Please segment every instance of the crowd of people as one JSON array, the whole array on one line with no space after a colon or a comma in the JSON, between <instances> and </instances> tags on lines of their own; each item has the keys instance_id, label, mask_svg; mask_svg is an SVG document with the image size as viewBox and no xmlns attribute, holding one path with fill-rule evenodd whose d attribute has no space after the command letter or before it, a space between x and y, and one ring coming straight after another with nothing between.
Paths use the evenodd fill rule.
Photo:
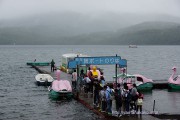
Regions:
<instances>
[{"instance_id":1,"label":"crowd of people","mask_svg":"<svg viewBox=\"0 0 180 120\"><path fill-rule=\"evenodd\" d=\"M98 95L99 92L99 97L95 98L94 101L95 105L100 106L101 113L102 112L106 112L111 115L112 113L112 102L115 102L115 111L117 111L118 115L119 116L120 116L125 113L129 113L131 112L138 113L139 108L140 110L139 114L140 113L142 113L143 95L140 91L137 91L136 86L137 85L133 84L133 88L129 90L126 83L122 85L121 84L117 84L117 87L113 87L113 85L106 85L102 88L103 87L99 87L99 90L96 90L98 91L93 93ZM97 96L95 95L94 95L95 97Z\"/></svg>"},{"instance_id":2,"label":"crowd of people","mask_svg":"<svg viewBox=\"0 0 180 120\"><path fill-rule=\"evenodd\" d=\"M118 114L118 116L120 116L125 113L132 112L137 113L140 108L140 113L142 113L143 95L140 91L137 91L136 84L133 84L133 88L129 89L127 83L121 84L114 84L116 85L110 84L105 84L105 79L103 75L103 72L99 71L99 73L96 67L92 67L94 68L89 68L89 69L85 75L83 70L81 70L80 75L81 80L80 85L80 86L84 88L84 92L87 93L92 93L94 98L93 101L93 103L95 107L100 109L101 112L107 112L110 116L112 113L112 102L115 102L115 108ZM77 73L75 69L74 72L72 74L72 83L74 88L76 88L75 80L76 82L77 80Z\"/></svg>"}]
</instances>

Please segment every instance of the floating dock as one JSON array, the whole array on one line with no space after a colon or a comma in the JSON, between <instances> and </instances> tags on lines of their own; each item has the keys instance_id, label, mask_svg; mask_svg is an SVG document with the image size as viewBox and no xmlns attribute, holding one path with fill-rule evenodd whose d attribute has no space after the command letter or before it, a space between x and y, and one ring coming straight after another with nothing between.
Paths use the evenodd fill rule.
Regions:
<instances>
[{"instance_id":1,"label":"floating dock","mask_svg":"<svg viewBox=\"0 0 180 120\"><path fill-rule=\"evenodd\" d=\"M51 64L48 62L28 62L25 64L29 65L34 66L49 66Z\"/></svg>"},{"instance_id":2,"label":"floating dock","mask_svg":"<svg viewBox=\"0 0 180 120\"><path fill-rule=\"evenodd\" d=\"M168 80L152 80L154 81L153 85L153 89L168 89Z\"/></svg>"}]
</instances>

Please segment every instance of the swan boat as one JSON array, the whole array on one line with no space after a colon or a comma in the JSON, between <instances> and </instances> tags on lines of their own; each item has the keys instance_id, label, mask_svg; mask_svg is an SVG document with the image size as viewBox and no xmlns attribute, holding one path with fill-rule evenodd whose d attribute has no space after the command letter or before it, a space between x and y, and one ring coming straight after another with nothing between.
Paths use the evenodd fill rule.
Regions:
<instances>
[{"instance_id":1,"label":"swan boat","mask_svg":"<svg viewBox=\"0 0 180 120\"><path fill-rule=\"evenodd\" d=\"M180 90L180 75L179 75L175 77L175 76L177 69L178 68L174 67L172 68L173 72L169 79L168 80L168 85L169 89L176 90Z\"/></svg>"},{"instance_id":2,"label":"swan boat","mask_svg":"<svg viewBox=\"0 0 180 120\"><path fill-rule=\"evenodd\" d=\"M40 85L50 86L53 81L54 80L52 76L48 74L37 74L35 77L37 85L39 86Z\"/></svg>"},{"instance_id":3,"label":"swan boat","mask_svg":"<svg viewBox=\"0 0 180 120\"><path fill-rule=\"evenodd\" d=\"M50 97L53 99L65 99L63 98L68 99L72 99L73 95L72 92L72 88L70 82L67 80L61 80L60 77L60 70L57 70L56 72L57 80L55 80L53 81L51 87L50 85L48 89L50 93Z\"/></svg>"},{"instance_id":4,"label":"swan boat","mask_svg":"<svg viewBox=\"0 0 180 120\"><path fill-rule=\"evenodd\" d=\"M132 75L124 73L122 73L120 74L117 75L118 80L117 78L118 81L116 82L122 84L127 83L128 88L131 89L133 86L133 84L136 84L138 90L143 91L147 91L152 90L153 86L153 80L151 79L149 79L143 76L144 75L136 74ZM113 76L114 79L116 79L116 76Z\"/></svg>"}]
</instances>

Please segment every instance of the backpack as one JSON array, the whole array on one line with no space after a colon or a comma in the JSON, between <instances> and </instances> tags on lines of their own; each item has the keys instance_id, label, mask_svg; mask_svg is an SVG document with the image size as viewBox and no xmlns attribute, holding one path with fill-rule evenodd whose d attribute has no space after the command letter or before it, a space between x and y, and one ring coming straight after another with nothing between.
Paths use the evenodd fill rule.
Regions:
<instances>
[{"instance_id":1,"label":"backpack","mask_svg":"<svg viewBox=\"0 0 180 120\"><path fill-rule=\"evenodd\" d=\"M143 103L143 99L142 98L138 98L137 101L137 105L142 105Z\"/></svg>"},{"instance_id":2,"label":"backpack","mask_svg":"<svg viewBox=\"0 0 180 120\"><path fill-rule=\"evenodd\" d=\"M110 100L113 100L114 99L114 95L112 91L113 90L107 92L111 93L110 94Z\"/></svg>"}]
</instances>

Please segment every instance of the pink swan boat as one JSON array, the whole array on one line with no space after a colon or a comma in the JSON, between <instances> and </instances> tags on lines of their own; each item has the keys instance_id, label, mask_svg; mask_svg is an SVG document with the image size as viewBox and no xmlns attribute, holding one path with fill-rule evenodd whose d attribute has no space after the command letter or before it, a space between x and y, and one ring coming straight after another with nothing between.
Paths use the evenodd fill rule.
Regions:
<instances>
[{"instance_id":1,"label":"pink swan boat","mask_svg":"<svg viewBox=\"0 0 180 120\"><path fill-rule=\"evenodd\" d=\"M117 83L118 83L122 84L127 83L128 89L131 89L133 86L133 84L136 84L138 90L147 91L152 90L153 86L153 80L151 79L149 79L143 76L144 75L136 74L132 75L128 74L126 74L124 69L122 69L121 72L122 73L117 75L118 80L117 78ZM112 77L115 79L116 77L117 76Z\"/></svg>"},{"instance_id":2,"label":"pink swan boat","mask_svg":"<svg viewBox=\"0 0 180 120\"><path fill-rule=\"evenodd\" d=\"M59 99L66 97L64 98L71 99L73 95L72 92L72 88L70 82L67 80L60 80L60 70L57 70L56 72L57 80L54 80L52 83L51 87L49 87L50 95L52 98L61 98Z\"/></svg>"},{"instance_id":3,"label":"pink swan boat","mask_svg":"<svg viewBox=\"0 0 180 120\"><path fill-rule=\"evenodd\" d=\"M176 71L177 69L178 68L174 67L172 68L173 72L172 74L168 80L168 85L170 89L179 90L180 90L180 75L179 75L175 77Z\"/></svg>"}]
</instances>

